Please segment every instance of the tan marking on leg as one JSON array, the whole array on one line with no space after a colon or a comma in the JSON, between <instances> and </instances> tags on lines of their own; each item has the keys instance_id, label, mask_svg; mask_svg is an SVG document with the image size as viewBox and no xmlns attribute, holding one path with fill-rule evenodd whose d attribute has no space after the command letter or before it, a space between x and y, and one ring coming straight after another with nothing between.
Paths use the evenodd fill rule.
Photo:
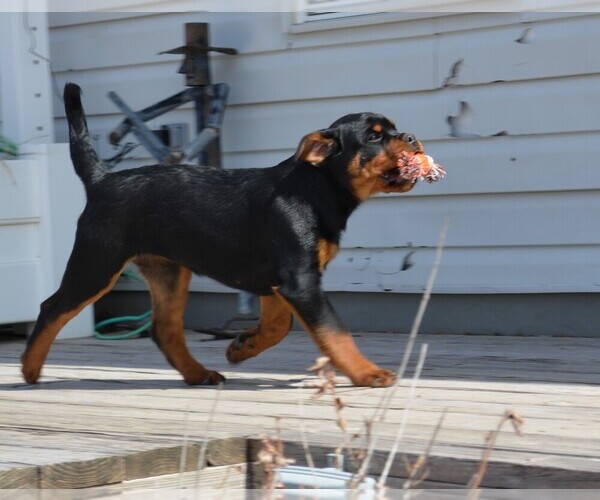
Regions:
<instances>
[{"instance_id":1,"label":"tan marking on leg","mask_svg":"<svg viewBox=\"0 0 600 500\"><path fill-rule=\"evenodd\" d=\"M317 244L317 253L319 265L320 272L323 273L327 265L337 254L339 250L339 246L324 239L320 239Z\"/></svg>"},{"instance_id":2,"label":"tan marking on leg","mask_svg":"<svg viewBox=\"0 0 600 500\"><path fill-rule=\"evenodd\" d=\"M226 352L226 357L230 363L239 363L245 360L256 356L265 350L279 343L290 331L292 324L292 312L287 303L276 295L260 297L261 309L261 316L259 324L256 328L238 337L231 342Z\"/></svg>"},{"instance_id":3,"label":"tan marking on leg","mask_svg":"<svg viewBox=\"0 0 600 500\"><path fill-rule=\"evenodd\" d=\"M379 387L388 387L394 382L394 374L391 370L382 369L360 353L350 333L325 326L319 326L311 327L285 298L274 287L274 292L287 303L303 326L317 344L323 354L329 357L334 366L351 379L354 385L358 386Z\"/></svg>"},{"instance_id":4,"label":"tan marking on leg","mask_svg":"<svg viewBox=\"0 0 600 500\"><path fill-rule=\"evenodd\" d=\"M38 334L33 343L29 345L21 357L22 369L22 373L26 382L30 384L35 383L38 379L43 365L49 352L51 346L58 334L64 326L87 306L95 302L108 293L114 286L127 264L111 278L108 286L103 289L91 298L83 302L75 308L58 316L58 318L44 326L44 327Z\"/></svg>"},{"instance_id":5,"label":"tan marking on leg","mask_svg":"<svg viewBox=\"0 0 600 500\"><path fill-rule=\"evenodd\" d=\"M188 289L191 276L190 270L164 258L151 256L144 256L134 259L147 282L150 289L153 312L153 335L156 342L170 364L181 373L186 383L193 385L200 384L216 384L224 380L220 374L211 370L207 370L204 366L194 359L189 351L185 340L184 323L183 319L188 295Z\"/></svg>"}]
</instances>

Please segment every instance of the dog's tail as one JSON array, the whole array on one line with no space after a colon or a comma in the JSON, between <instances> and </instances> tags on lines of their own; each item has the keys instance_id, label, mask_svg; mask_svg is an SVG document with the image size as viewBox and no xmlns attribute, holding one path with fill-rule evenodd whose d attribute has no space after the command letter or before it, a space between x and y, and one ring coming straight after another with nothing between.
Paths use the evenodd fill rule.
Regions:
<instances>
[{"instance_id":1,"label":"dog's tail","mask_svg":"<svg viewBox=\"0 0 600 500\"><path fill-rule=\"evenodd\" d=\"M69 137L71 158L76 172L83 182L86 187L96 182L106 175L108 171L94 149L91 140L84 111L81 100L81 90L78 85L71 83L66 83L64 90L64 99L65 109L69 126Z\"/></svg>"}]
</instances>

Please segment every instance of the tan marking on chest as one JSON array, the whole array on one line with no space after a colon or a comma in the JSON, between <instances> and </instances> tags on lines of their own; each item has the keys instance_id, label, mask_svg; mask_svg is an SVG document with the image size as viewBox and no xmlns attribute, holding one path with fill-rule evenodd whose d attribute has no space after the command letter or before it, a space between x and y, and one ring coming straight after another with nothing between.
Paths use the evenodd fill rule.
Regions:
<instances>
[{"instance_id":1,"label":"tan marking on chest","mask_svg":"<svg viewBox=\"0 0 600 500\"><path fill-rule=\"evenodd\" d=\"M324 239L318 241L317 246L317 254L319 266L320 271L323 272L325 269L329 261L333 259L337 254L339 250L339 246Z\"/></svg>"}]
</instances>

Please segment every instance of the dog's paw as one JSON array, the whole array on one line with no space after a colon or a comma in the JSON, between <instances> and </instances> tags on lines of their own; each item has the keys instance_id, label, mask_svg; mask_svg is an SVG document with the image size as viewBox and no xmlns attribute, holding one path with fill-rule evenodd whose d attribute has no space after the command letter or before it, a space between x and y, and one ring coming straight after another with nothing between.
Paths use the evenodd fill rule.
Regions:
<instances>
[{"instance_id":1,"label":"dog's paw","mask_svg":"<svg viewBox=\"0 0 600 500\"><path fill-rule=\"evenodd\" d=\"M364 387L389 387L395 382L395 372L389 370L376 367L360 373L354 374L350 377L354 385Z\"/></svg>"},{"instance_id":2,"label":"dog's paw","mask_svg":"<svg viewBox=\"0 0 600 500\"><path fill-rule=\"evenodd\" d=\"M38 380L40 375L40 370L38 369L31 369L24 367L22 367L22 374L24 379L27 384L33 384L37 383Z\"/></svg>"},{"instance_id":3,"label":"dog's paw","mask_svg":"<svg viewBox=\"0 0 600 500\"><path fill-rule=\"evenodd\" d=\"M237 336L229 345L226 351L226 358L230 364L237 364L257 355L256 349L252 341L253 334L249 333L242 333Z\"/></svg>"},{"instance_id":4,"label":"dog's paw","mask_svg":"<svg viewBox=\"0 0 600 500\"><path fill-rule=\"evenodd\" d=\"M21 371L24 379L27 384L34 384L38 381L41 371L41 367L37 364L30 362L25 354L21 355L21 360L22 366Z\"/></svg>"},{"instance_id":5,"label":"dog's paw","mask_svg":"<svg viewBox=\"0 0 600 500\"><path fill-rule=\"evenodd\" d=\"M226 378L217 371L209 370L204 370L203 372L190 375L185 375L184 378L185 382L189 385L217 385L226 381Z\"/></svg>"}]
</instances>

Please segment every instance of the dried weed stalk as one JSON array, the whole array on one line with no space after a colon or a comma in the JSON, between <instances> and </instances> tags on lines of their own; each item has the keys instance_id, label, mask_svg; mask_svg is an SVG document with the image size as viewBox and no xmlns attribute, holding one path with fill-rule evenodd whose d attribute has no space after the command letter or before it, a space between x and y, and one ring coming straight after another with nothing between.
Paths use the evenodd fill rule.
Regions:
<instances>
[{"instance_id":1,"label":"dried weed stalk","mask_svg":"<svg viewBox=\"0 0 600 500\"><path fill-rule=\"evenodd\" d=\"M409 494L407 490L413 489L423 482L429 475L430 470L428 464L428 460L444 420L447 413L447 408L445 408L441 415L424 452L411 464L406 457L404 457L406 469L407 479L402 487L405 491L404 500L409 499Z\"/></svg>"},{"instance_id":2,"label":"dried weed stalk","mask_svg":"<svg viewBox=\"0 0 600 500\"><path fill-rule=\"evenodd\" d=\"M522 427L524 423L523 419L519 414L512 410L508 410L501 418L496 428L487 434L485 440L485 445L480 463L476 472L466 487L470 488L469 500L478 500L480 493L480 486L487 469L488 463L497 438L500 432L502 427L506 421L510 421L515 432L520 436L522 435Z\"/></svg>"},{"instance_id":3,"label":"dried weed stalk","mask_svg":"<svg viewBox=\"0 0 600 500\"><path fill-rule=\"evenodd\" d=\"M294 460L286 458L284 454L284 446L280 432L280 418L276 416L276 423L277 433L274 439L265 435L262 439L262 445L257 455L258 460L263 472L263 499L271 499L273 496L273 491L280 486L275 483L276 472L275 469L279 467L285 467L290 464L294 463Z\"/></svg>"},{"instance_id":4,"label":"dried weed stalk","mask_svg":"<svg viewBox=\"0 0 600 500\"><path fill-rule=\"evenodd\" d=\"M441 260L449 222L447 218L442 228L440 234L433 265L408 338L404 354L402 360L398 369L395 383L386 390L382 396L380 402L377 406L371 420L371 425L380 424L384 421L394 396L401 383L414 347L417 335L426 309L429 301L437 273L441 264ZM363 482L369 470L371 460L375 450L378 440L378 434L374 432L368 446L365 457L353 481L353 485L358 485Z\"/></svg>"},{"instance_id":5,"label":"dried weed stalk","mask_svg":"<svg viewBox=\"0 0 600 500\"><path fill-rule=\"evenodd\" d=\"M224 500L226 497L228 486L228 482L230 478L232 472L245 476L247 472L245 465L232 465L227 468L225 473L218 487L218 494L215 498L215 500Z\"/></svg>"},{"instance_id":6,"label":"dried weed stalk","mask_svg":"<svg viewBox=\"0 0 600 500\"><path fill-rule=\"evenodd\" d=\"M200 472L205 468L205 459L209 441L209 434L211 426L215 416L218 403L224 383L220 382L217 387L205 429L205 438L202 444L199 455L197 465L194 490L198 493L199 489Z\"/></svg>"},{"instance_id":7,"label":"dried weed stalk","mask_svg":"<svg viewBox=\"0 0 600 500\"><path fill-rule=\"evenodd\" d=\"M180 457L179 472L179 489L183 489L183 482L185 469L187 461L187 457L189 436L189 404L186 408L184 416L184 429L182 441L182 445Z\"/></svg>"},{"instance_id":8,"label":"dried weed stalk","mask_svg":"<svg viewBox=\"0 0 600 500\"><path fill-rule=\"evenodd\" d=\"M336 420L336 424L341 431L343 436L342 442L335 450L336 455L341 455L344 449L349 446L355 436L348 433L348 424L343 412L346 405L346 401L336 394L336 384L337 382L335 370L328 357L324 356L318 358L312 366L306 369L309 371L317 372L317 380L308 384L309 387L317 387L317 392L312 395L312 399L318 399L327 394L331 396L333 406Z\"/></svg>"},{"instance_id":9,"label":"dried weed stalk","mask_svg":"<svg viewBox=\"0 0 600 500\"><path fill-rule=\"evenodd\" d=\"M304 412L304 404L301 391L299 391L298 408L300 420L299 421L302 443L303 450L305 455L306 463L311 469L315 467L314 461L311 454L306 433L304 422L305 415Z\"/></svg>"},{"instance_id":10,"label":"dried weed stalk","mask_svg":"<svg viewBox=\"0 0 600 500\"><path fill-rule=\"evenodd\" d=\"M407 398L407 401L403 413L401 423L398 429L394 443L390 451L379 480L377 484L377 487L382 490L385 488L385 484L401 442L408 420L417 384L420 378L421 373L427 353L428 347L426 343L421 346L421 350L419 358L411 384Z\"/></svg>"}]
</instances>

